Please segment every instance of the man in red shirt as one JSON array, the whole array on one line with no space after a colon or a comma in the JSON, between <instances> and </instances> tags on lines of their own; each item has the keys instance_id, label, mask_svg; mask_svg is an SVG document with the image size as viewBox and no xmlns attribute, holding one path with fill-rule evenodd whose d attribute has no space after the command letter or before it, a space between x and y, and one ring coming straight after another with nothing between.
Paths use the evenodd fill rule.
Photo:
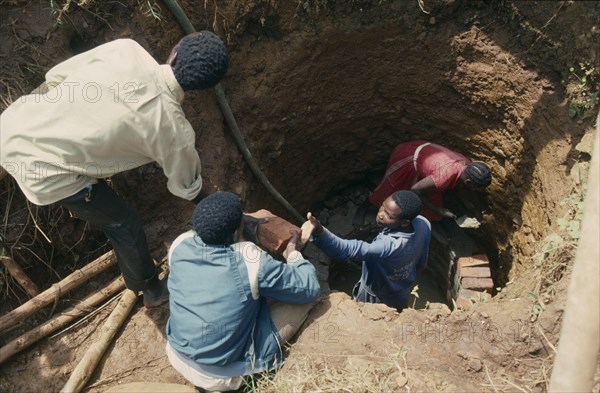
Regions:
<instances>
[{"instance_id":1,"label":"man in red shirt","mask_svg":"<svg viewBox=\"0 0 600 393\"><path fill-rule=\"evenodd\" d=\"M422 215L431 221L438 221L444 218L457 218L454 214L443 207L442 192L462 185L475 189L483 189L490 185L492 179L491 172L488 166L481 162L472 162L463 155L439 145L421 140L398 144L390 157L384 177L378 186L369 196L369 201L378 208L384 200L394 192L400 190L411 190L418 194L423 203Z\"/></svg>"}]
</instances>

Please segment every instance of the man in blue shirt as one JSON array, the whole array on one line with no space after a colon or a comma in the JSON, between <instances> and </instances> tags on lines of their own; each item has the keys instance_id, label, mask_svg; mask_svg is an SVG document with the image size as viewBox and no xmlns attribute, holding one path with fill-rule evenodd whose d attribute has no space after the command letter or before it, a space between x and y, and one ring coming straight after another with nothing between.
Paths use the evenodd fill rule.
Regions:
<instances>
[{"instance_id":1,"label":"man in blue shirt","mask_svg":"<svg viewBox=\"0 0 600 393\"><path fill-rule=\"evenodd\" d=\"M173 242L168 254L170 266L168 285L170 296L170 317L167 323L167 354L172 366L194 385L207 390L236 390L243 384L242 376L261 372L281 366L283 356L282 347L296 332L306 318L312 304L319 296L320 287L314 266L296 250L298 233L294 234L283 254L288 263L279 262L254 244L241 238L244 226L240 201L233 193L217 192L200 201L193 214L193 230L181 235Z\"/></svg>"},{"instance_id":2,"label":"man in blue shirt","mask_svg":"<svg viewBox=\"0 0 600 393\"><path fill-rule=\"evenodd\" d=\"M371 243L359 240L350 240L342 239L325 229L315 217L308 213L308 219L302 226L303 239L308 239L311 234L314 244L326 253L331 258L341 260L362 258L362 277L353 290L353 300L360 302L383 303L400 311L408 306L409 297L417 273L426 267L431 234L430 223L423 217L418 215L421 209L421 201L417 194L411 191L397 191L384 200L376 216L376 222L382 229Z\"/></svg>"}]
</instances>

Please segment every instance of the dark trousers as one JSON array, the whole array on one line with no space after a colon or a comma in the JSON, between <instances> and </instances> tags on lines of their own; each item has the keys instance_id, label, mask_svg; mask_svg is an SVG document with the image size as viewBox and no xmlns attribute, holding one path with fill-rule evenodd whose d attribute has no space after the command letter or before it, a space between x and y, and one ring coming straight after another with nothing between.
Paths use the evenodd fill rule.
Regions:
<instances>
[{"instance_id":1,"label":"dark trousers","mask_svg":"<svg viewBox=\"0 0 600 393\"><path fill-rule=\"evenodd\" d=\"M357 302L374 303L383 303L392 308L396 308L399 312L408 307L409 298L410 294L400 295L395 296L389 299L382 299L370 293L366 287L362 285L360 279L353 288L352 292L353 300Z\"/></svg>"},{"instance_id":2,"label":"dark trousers","mask_svg":"<svg viewBox=\"0 0 600 393\"><path fill-rule=\"evenodd\" d=\"M77 217L87 221L92 225L100 227L111 242L127 287L131 290L138 291L145 289L157 281L154 263L149 251L145 235L140 218L136 211L112 190L105 181L100 181L89 188L85 188L76 194L57 202L69 210Z\"/></svg>"}]
</instances>

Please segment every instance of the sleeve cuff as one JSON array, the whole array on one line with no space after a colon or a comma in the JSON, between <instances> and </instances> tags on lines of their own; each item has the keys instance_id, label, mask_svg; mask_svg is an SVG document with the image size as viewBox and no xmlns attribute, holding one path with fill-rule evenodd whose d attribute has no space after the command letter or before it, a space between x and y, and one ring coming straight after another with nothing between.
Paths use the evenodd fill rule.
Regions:
<instances>
[{"instance_id":1,"label":"sleeve cuff","mask_svg":"<svg viewBox=\"0 0 600 393\"><path fill-rule=\"evenodd\" d=\"M325 227L322 232L318 235L311 235L309 239L312 243L313 242L318 245L326 236L323 235L328 231Z\"/></svg>"},{"instance_id":2,"label":"sleeve cuff","mask_svg":"<svg viewBox=\"0 0 600 393\"><path fill-rule=\"evenodd\" d=\"M294 264L304 259L302 255L299 251L295 250L292 251L292 252L288 254L286 259L289 265L290 264Z\"/></svg>"}]
</instances>

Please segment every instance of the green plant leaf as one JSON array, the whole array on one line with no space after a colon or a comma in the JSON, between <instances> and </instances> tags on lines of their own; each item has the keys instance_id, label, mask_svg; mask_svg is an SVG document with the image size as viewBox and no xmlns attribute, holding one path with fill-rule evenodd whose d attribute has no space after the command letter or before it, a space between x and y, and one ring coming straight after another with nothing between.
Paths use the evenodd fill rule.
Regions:
<instances>
[{"instance_id":1,"label":"green plant leaf","mask_svg":"<svg viewBox=\"0 0 600 393\"><path fill-rule=\"evenodd\" d=\"M550 234L544 238L543 242L546 243L551 243L560 244L563 242L563 238L558 234L556 233L552 233Z\"/></svg>"},{"instance_id":2,"label":"green plant leaf","mask_svg":"<svg viewBox=\"0 0 600 393\"><path fill-rule=\"evenodd\" d=\"M568 227L567 226L567 231L572 238L575 239L579 239L580 235L580 221L576 220L572 220L571 222L570 220Z\"/></svg>"},{"instance_id":3,"label":"green plant leaf","mask_svg":"<svg viewBox=\"0 0 600 393\"><path fill-rule=\"evenodd\" d=\"M578 208L575 215L575 219L579 220L577 221L581 221L583 220L584 212L584 202L579 202L578 204Z\"/></svg>"},{"instance_id":4,"label":"green plant leaf","mask_svg":"<svg viewBox=\"0 0 600 393\"><path fill-rule=\"evenodd\" d=\"M560 230L565 230L569 225L569 220L567 220L563 218L559 218L558 220L557 218L557 224Z\"/></svg>"},{"instance_id":5,"label":"green plant leaf","mask_svg":"<svg viewBox=\"0 0 600 393\"><path fill-rule=\"evenodd\" d=\"M571 194L560 201L559 204L562 206L571 203L579 198L578 197L576 194Z\"/></svg>"},{"instance_id":6,"label":"green plant leaf","mask_svg":"<svg viewBox=\"0 0 600 393\"><path fill-rule=\"evenodd\" d=\"M544 238L543 242L541 258L543 261L544 257L544 253L546 253L550 252L562 244L564 241L563 237L559 235L556 233L552 233Z\"/></svg>"}]
</instances>

